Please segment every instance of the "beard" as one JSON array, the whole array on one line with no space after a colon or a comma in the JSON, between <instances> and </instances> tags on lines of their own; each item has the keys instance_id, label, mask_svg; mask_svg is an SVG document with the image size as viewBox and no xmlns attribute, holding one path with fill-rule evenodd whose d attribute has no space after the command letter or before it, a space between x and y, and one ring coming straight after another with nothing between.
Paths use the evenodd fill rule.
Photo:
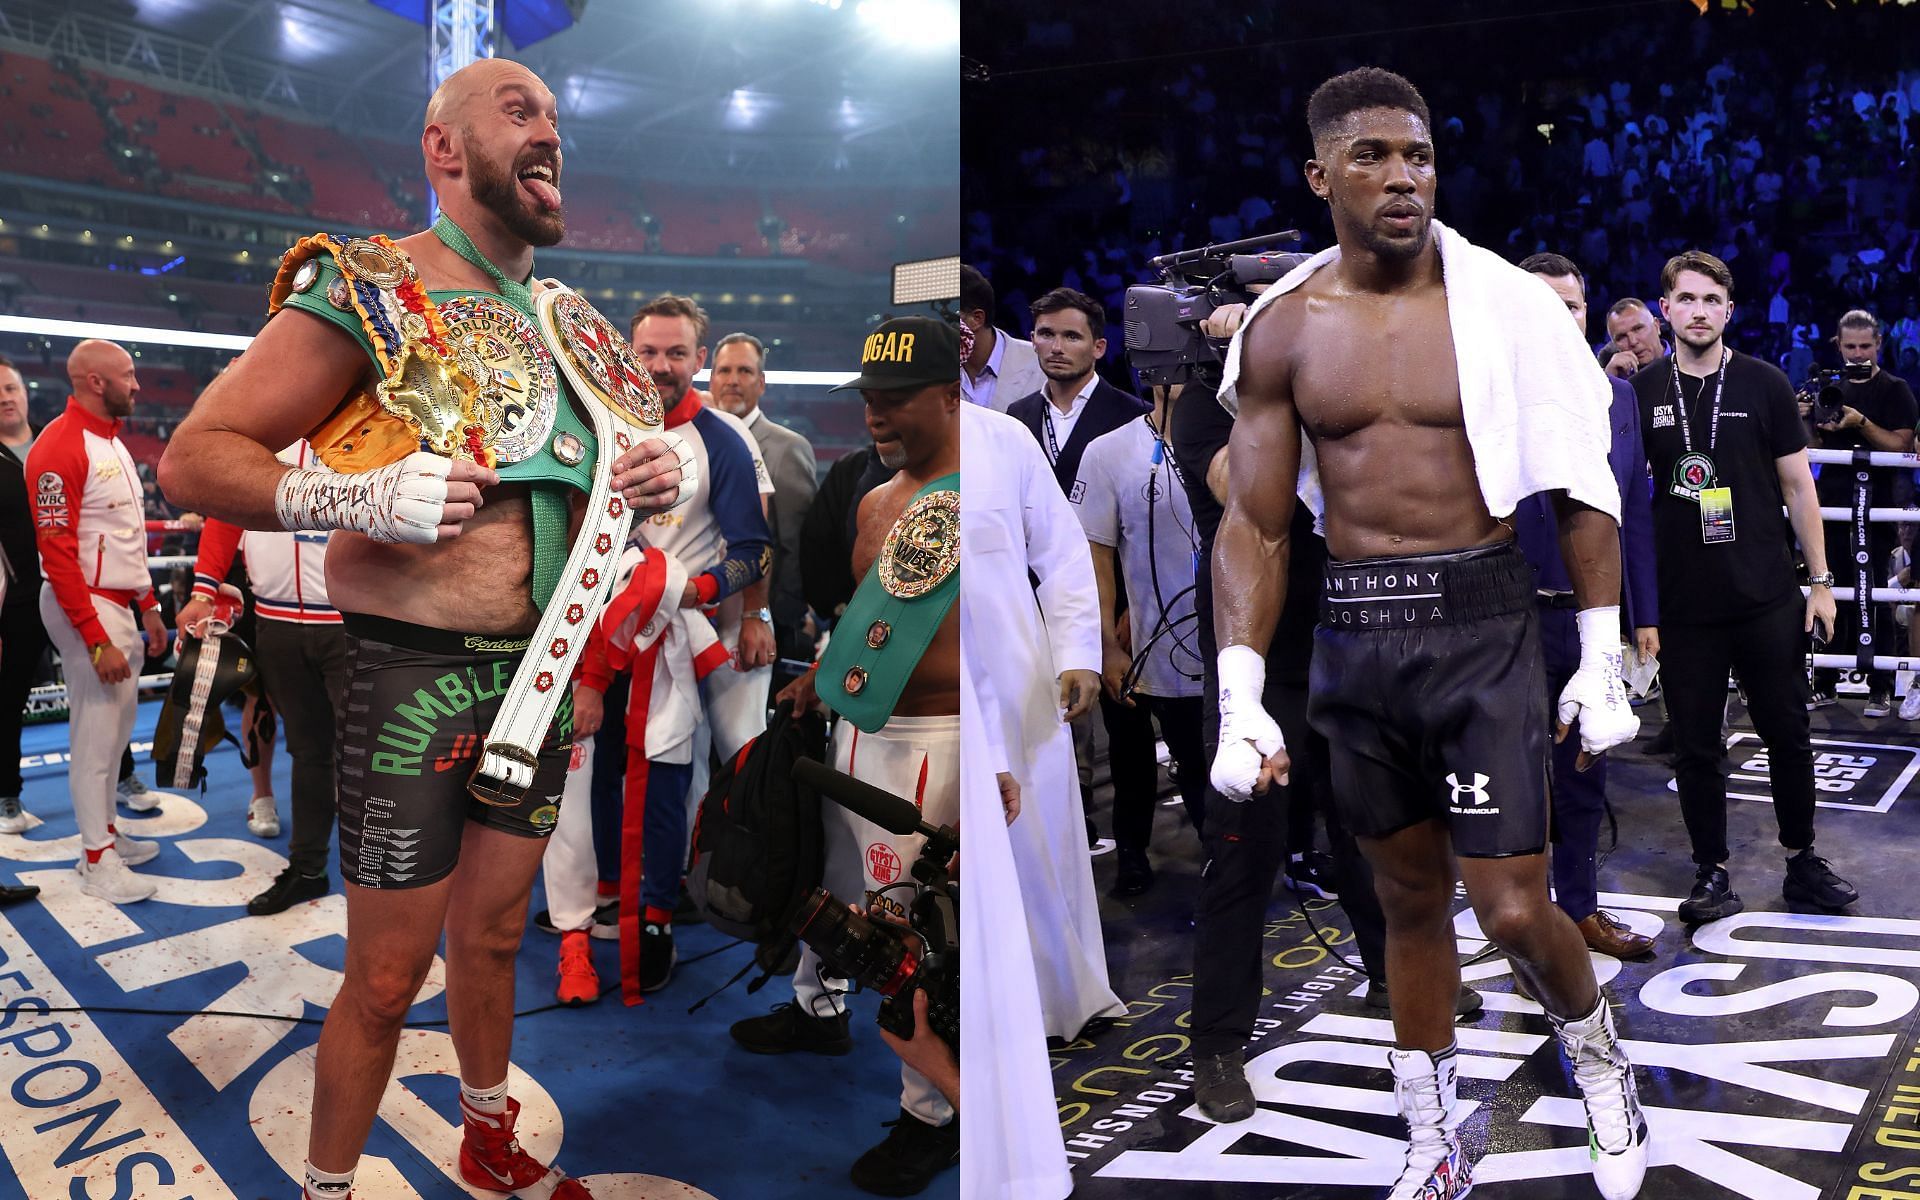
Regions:
<instances>
[{"instance_id":1,"label":"beard","mask_svg":"<svg viewBox=\"0 0 1920 1200\"><path fill-rule=\"evenodd\" d=\"M1723 329L1709 332L1691 329L1678 325L1673 331L1675 339L1696 350L1704 350L1709 348L1720 340L1723 335Z\"/></svg>"},{"instance_id":2,"label":"beard","mask_svg":"<svg viewBox=\"0 0 1920 1200\"><path fill-rule=\"evenodd\" d=\"M134 409L134 396L130 390L108 383L102 394L103 405L108 415L115 419L121 419L131 415Z\"/></svg>"},{"instance_id":3,"label":"beard","mask_svg":"<svg viewBox=\"0 0 1920 1200\"><path fill-rule=\"evenodd\" d=\"M664 411L670 411L682 401L691 385L682 383L676 375L651 373L650 374L660 398Z\"/></svg>"},{"instance_id":4,"label":"beard","mask_svg":"<svg viewBox=\"0 0 1920 1200\"><path fill-rule=\"evenodd\" d=\"M1360 228L1358 232L1362 247L1383 260L1397 262L1409 261L1418 257L1425 249L1432 235L1431 220L1421 219L1413 237L1390 237L1381 232L1378 226L1370 222Z\"/></svg>"},{"instance_id":5,"label":"beard","mask_svg":"<svg viewBox=\"0 0 1920 1200\"><path fill-rule=\"evenodd\" d=\"M878 456L883 465L893 470L903 469L908 463L909 455L904 443L897 441L877 444Z\"/></svg>"},{"instance_id":6,"label":"beard","mask_svg":"<svg viewBox=\"0 0 1920 1200\"><path fill-rule=\"evenodd\" d=\"M1039 365L1044 375L1050 379L1057 381L1065 382L1084 378L1092 366L1084 368L1069 366L1064 367L1050 364L1043 359Z\"/></svg>"},{"instance_id":7,"label":"beard","mask_svg":"<svg viewBox=\"0 0 1920 1200\"><path fill-rule=\"evenodd\" d=\"M534 209L524 188L520 185L517 169L509 171L481 157L469 148L466 159L470 193L474 200L496 216L512 234L534 247L547 247L559 243L565 236L564 209L547 212Z\"/></svg>"}]
</instances>

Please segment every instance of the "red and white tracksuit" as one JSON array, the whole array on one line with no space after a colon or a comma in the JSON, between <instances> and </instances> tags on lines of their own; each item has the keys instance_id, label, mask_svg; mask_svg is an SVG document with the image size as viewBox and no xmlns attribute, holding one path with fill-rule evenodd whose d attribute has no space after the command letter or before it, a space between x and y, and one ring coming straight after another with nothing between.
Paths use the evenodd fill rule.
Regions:
<instances>
[{"instance_id":1,"label":"red and white tracksuit","mask_svg":"<svg viewBox=\"0 0 1920 1200\"><path fill-rule=\"evenodd\" d=\"M244 552L257 618L301 624L342 624L342 614L330 605L325 582L325 555L330 532L249 531L210 517L202 530L195 568L194 594L212 600L231 567L236 552ZM277 454L279 461L298 468L313 468L319 465L308 443L303 440Z\"/></svg>"},{"instance_id":2,"label":"red and white tracksuit","mask_svg":"<svg viewBox=\"0 0 1920 1200\"><path fill-rule=\"evenodd\" d=\"M84 848L95 851L111 846L116 777L134 722L144 645L131 605L145 612L156 604L146 559L144 501L133 458L117 436L121 423L92 415L70 397L66 411L50 423L31 447L25 466L44 581L40 599L41 617L62 661L69 696L71 749L69 787ZM101 684L93 668L91 648L110 644L124 653L131 669L128 679L116 684Z\"/></svg>"}]
</instances>

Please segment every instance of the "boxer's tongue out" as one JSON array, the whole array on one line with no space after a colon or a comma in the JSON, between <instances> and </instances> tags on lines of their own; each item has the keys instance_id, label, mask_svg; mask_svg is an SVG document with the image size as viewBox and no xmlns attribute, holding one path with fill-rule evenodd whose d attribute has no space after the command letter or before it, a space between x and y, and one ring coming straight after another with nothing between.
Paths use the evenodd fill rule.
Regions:
<instances>
[{"instance_id":1,"label":"boxer's tongue out","mask_svg":"<svg viewBox=\"0 0 1920 1200\"><path fill-rule=\"evenodd\" d=\"M559 210L562 202L561 193L554 185L552 168L545 165L537 165L523 170L519 177L523 187L544 211L551 212Z\"/></svg>"}]
</instances>

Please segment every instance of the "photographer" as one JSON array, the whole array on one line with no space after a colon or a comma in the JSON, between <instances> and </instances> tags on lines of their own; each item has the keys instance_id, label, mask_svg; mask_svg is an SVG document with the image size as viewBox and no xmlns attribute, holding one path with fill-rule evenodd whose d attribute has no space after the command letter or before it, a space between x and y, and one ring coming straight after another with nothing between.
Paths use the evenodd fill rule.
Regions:
<instances>
[{"instance_id":1,"label":"photographer","mask_svg":"<svg viewBox=\"0 0 1920 1200\"><path fill-rule=\"evenodd\" d=\"M1840 319L1835 340L1845 365L1837 375L1817 372L1798 396L1800 414L1812 427L1811 447L1825 450L1911 452L1915 449L1916 399L1905 381L1879 367L1880 336L1877 318L1863 310L1852 310ZM1854 472L1838 464L1827 464L1815 480L1821 506L1852 507ZM1853 577L1846 565L1854 562L1850 523L1825 522L1826 559L1829 565L1839 565L1843 584ZM1862 714L1873 719L1890 715L1893 673L1873 670L1868 676L1869 697ZM1875 574L1892 552L1896 539L1893 525L1869 523L1869 561ZM1852 647L1858 632L1857 602L1841 603L1833 642L1843 651ZM1837 668L1815 670L1810 708L1836 705ZM1896 506L1893 490L1898 472L1871 471L1871 508ZM1882 611L1882 636L1893 628ZM1838 405L1821 408L1820 399L1838 399Z\"/></svg>"}]
</instances>

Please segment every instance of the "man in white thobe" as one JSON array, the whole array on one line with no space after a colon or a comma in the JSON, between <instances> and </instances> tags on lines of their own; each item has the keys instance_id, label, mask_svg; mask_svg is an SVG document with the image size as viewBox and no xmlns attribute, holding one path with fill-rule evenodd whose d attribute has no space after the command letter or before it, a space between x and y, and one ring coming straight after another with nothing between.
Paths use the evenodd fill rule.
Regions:
<instances>
[{"instance_id":1,"label":"man in white thobe","mask_svg":"<svg viewBox=\"0 0 1920 1200\"><path fill-rule=\"evenodd\" d=\"M1015 868L1032 948L1046 1035L1072 1039L1095 1016L1120 1016L1126 1009L1109 985L1101 926L1089 859L1070 729L1062 720L1062 705L1090 706L1097 695L1101 647L1096 587L1088 543L1034 437L1018 420L965 403L960 407L965 499L961 510L965 564L961 586L963 657L971 657L995 700L985 719L993 721L1023 798L1023 816L1010 828ZM1038 596L1027 582L1029 571L1039 579ZM1059 693L1045 681L1061 680Z\"/></svg>"}]
</instances>

